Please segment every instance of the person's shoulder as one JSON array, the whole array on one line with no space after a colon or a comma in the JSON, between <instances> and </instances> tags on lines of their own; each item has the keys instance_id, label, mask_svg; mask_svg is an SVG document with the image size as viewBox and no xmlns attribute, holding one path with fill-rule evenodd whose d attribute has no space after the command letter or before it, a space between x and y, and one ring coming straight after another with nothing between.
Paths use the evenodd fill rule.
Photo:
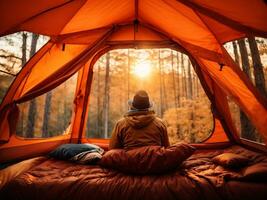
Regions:
<instances>
[{"instance_id":1,"label":"person's shoulder","mask_svg":"<svg viewBox=\"0 0 267 200\"><path fill-rule=\"evenodd\" d=\"M123 117L124 118L119 119L116 124L118 126L120 126L125 125L126 121L127 120Z\"/></svg>"},{"instance_id":2,"label":"person's shoulder","mask_svg":"<svg viewBox=\"0 0 267 200\"><path fill-rule=\"evenodd\" d=\"M166 127L166 122L162 119L158 117L155 117L154 122L157 126L162 127Z\"/></svg>"},{"instance_id":3,"label":"person's shoulder","mask_svg":"<svg viewBox=\"0 0 267 200\"><path fill-rule=\"evenodd\" d=\"M164 123L164 120L158 117L155 117L155 121L159 123Z\"/></svg>"}]
</instances>

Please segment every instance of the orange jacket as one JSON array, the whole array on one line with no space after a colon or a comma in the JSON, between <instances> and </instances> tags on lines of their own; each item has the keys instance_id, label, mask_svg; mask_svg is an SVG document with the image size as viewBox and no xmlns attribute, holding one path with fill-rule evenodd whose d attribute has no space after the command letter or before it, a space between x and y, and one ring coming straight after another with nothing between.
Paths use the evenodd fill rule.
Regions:
<instances>
[{"instance_id":1,"label":"orange jacket","mask_svg":"<svg viewBox=\"0 0 267 200\"><path fill-rule=\"evenodd\" d=\"M132 149L137 147L153 145L165 146L166 147L170 145L167 133L167 129L166 126L161 119L156 117L153 111L142 111L144 112L139 112L128 114L118 121L113 130L109 145L109 149L123 148L127 150Z\"/></svg>"}]
</instances>

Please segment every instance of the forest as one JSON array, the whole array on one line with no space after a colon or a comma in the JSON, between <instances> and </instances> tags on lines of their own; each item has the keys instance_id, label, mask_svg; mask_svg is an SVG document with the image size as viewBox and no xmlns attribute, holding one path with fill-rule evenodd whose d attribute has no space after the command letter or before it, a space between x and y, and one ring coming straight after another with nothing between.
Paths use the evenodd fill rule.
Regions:
<instances>
[{"instance_id":1,"label":"forest","mask_svg":"<svg viewBox=\"0 0 267 200\"><path fill-rule=\"evenodd\" d=\"M114 50L101 57L96 64L94 70L93 84L91 90L90 101L88 106L89 112L87 120L86 133L88 137L105 138L109 138L116 121L124 116L128 109L127 101L133 97L134 93L138 90L143 89L147 91L154 105L153 107L158 117L162 118L167 125L170 142L174 143L180 140L184 140L190 142L200 142L208 137L213 129L213 117L210 110L210 104L201 86L188 57L184 54L168 49L147 49L143 50L128 49L124 50Z\"/></svg>"},{"instance_id":2,"label":"forest","mask_svg":"<svg viewBox=\"0 0 267 200\"><path fill-rule=\"evenodd\" d=\"M135 92L140 89L146 90L154 104L153 108L158 116L165 121L171 143L179 141L200 142L208 138L213 130L214 123L209 100L206 95L187 55L168 49L120 49L111 51L101 57L96 63L93 69L94 73L88 107L89 111L86 121L86 136L90 138L109 138L116 122L125 115L128 109L127 101L132 98ZM70 128L73 110L73 103L77 77L77 73L64 83L51 91L28 102L19 105L20 113L17 129L17 135L26 138L50 137L67 133ZM9 86L27 61L49 38L41 35L25 32L21 32L0 38L0 102L1 102ZM225 44L225 48L256 87L263 95L267 96L266 90L267 82L266 78L267 72L267 43L265 39L252 37L230 42ZM247 117L229 97L229 105L234 123L241 137L258 142L262 141L257 132Z\"/></svg>"}]
</instances>

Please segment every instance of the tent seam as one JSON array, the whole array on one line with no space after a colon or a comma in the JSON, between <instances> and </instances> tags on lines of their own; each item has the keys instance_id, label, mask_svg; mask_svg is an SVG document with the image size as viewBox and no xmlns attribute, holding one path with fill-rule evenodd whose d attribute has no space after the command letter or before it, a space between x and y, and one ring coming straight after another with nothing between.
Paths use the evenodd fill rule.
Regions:
<instances>
[{"instance_id":1,"label":"tent seam","mask_svg":"<svg viewBox=\"0 0 267 200\"><path fill-rule=\"evenodd\" d=\"M221 41L219 39L212 29L210 27L206 22L200 15L197 10L196 10L193 8L191 8L196 14L206 27L213 35L219 44L222 45Z\"/></svg>"},{"instance_id":2,"label":"tent seam","mask_svg":"<svg viewBox=\"0 0 267 200\"><path fill-rule=\"evenodd\" d=\"M6 31L4 33L0 34L0 36L5 36L3 35L14 33L12 32L16 32L19 30L17 30L20 25L25 23L32 19L41 15L48 12L61 7L66 5L70 3L76 1L74 0L70 0L62 4L58 5L55 6L41 12L29 17L29 18L26 19L21 22L18 22L17 24L10 28Z\"/></svg>"},{"instance_id":3,"label":"tent seam","mask_svg":"<svg viewBox=\"0 0 267 200\"><path fill-rule=\"evenodd\" d=\"M227 17L208 8L206 8L194 2L187 0L175 0L182 3L187 6L197 8L197 10L206 15L219 22L240 32L242 32L246 34L247 35L251 35L251 31L254 34L259 35L257 36L265 37L267 36L267 32L256 28L250 27L252 26L242 24L239 22L234 20ZM218 19L220 18L221 20Z\"/></svg>"},{"instance_id":4,"label":"tent seam","mask_svg":"<svg viewBox=\"0 0 267 200\"><path fill-rule=\"evenodd\" d=\"M169 6L169 7L177 12L178 12L183 16L188 19L195 24L204 29L203 27L199 26L199 24L195 22L183 13L178 10L169 4L166 0L162 0L165 4ZM193 9L193 8L186 6L191 9L195 12ZM204 25L205 27L205 24Z\"/></svg>"},{"instance_id":5,"label":"tent seam","mask_svg":"<svg viewBox=\"0 0 267 200\"><path fill-rule=\"evenodd\" d=\"M74 17L81 9L83 6L84 8L84 6L87 1L86 0L82 0L85 1L83 3L77 11L76 9L76 11L66 23L67 24L64 24L62 28L59 32L59 35L61 35L61 33L63 30L69 23Z\"/></svg>"}]
</instances>

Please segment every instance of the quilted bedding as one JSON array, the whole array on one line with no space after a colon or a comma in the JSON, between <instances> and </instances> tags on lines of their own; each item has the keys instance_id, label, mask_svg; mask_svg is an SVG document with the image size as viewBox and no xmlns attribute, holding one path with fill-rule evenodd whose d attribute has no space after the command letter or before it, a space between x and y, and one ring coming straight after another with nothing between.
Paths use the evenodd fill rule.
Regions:
<instances>
[{"instance_id":1,"label":"quilted bedding","mask_svg":"<svg viewBox=\"0 0 267 200\"><path fill-rule=\"evenodd\" d=\"M17 176L2 188L0 192L0 199L36 199L40 200L59 199L88 199L92 200L97 199L147 199L151 200L156 199L184 199L188 200L201 199L253 199L266 199L267 193L267 182L266 178L246 179L244 172L249 167L259 164L266 167L259 168L258 172L262 173L259 177L263 177L267 168L267 156L247 150L238 146L234 146L223 150L197 152L189 158L178 168L171 172L159 175L135 175L127 174L111 169L104 168L97 165L82 165L48 158L40 164ZM247 156L251 161L250 166L236 170L228 169L213 163L211 158L225 152L230 152Z\"/></svg>"}]
</instances>

